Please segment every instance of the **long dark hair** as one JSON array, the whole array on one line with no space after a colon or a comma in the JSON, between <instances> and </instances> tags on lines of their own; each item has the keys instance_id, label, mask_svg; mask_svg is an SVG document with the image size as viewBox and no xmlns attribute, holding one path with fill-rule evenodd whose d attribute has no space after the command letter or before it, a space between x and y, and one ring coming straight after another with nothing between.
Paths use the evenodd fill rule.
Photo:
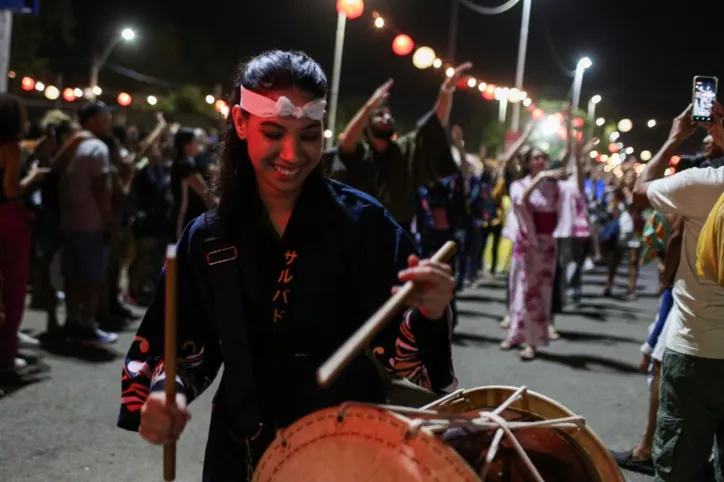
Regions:
<instances>
[{"instance_id":1,"label":"long dark hair","mask_svg":"<svg viewBox=\"0 0 724 482\"><path fill-rule=\"evenodd\" d=\"M27 117L24 105L20 98L14 95L5 93L0 93L0 143L13 142L20 141L25 129L24 123Z\"/></svg>"},{"instance_id":2,"label":"long dark hair","mask_svg":"<svg viewBox=\"0 0 724 482\"><path fill-rule=\"evenodd\" d=\"M311 94L316 98L324 98L328 89L327 77L319 64L303 52L273 50L262 53L240 65L228 103L230 108L239 104L240 98L240 86L260 94L264 94L277 90L283 90L295 88ZM227 119L220 159L221 165L216 185L216 190L219 197L218 218L227 234L233 238L238 237L240 227L239 216L244 208L248 206L249 196L258 196L254 169L248 154L246 141L239 138L236 132L232 115L230 111Z\"/></svg>"},{"instance_id":3,"label":"long dark hair","mask_svg":"<svg viewBox=\"0 0 724 482\"><path fill-rule=\"evenodd\" d=\"M196 135L194 129L189 127L181 127L176 133L173 138L174 156L173 160L178 161L186 157L185 152L186 146L192 143L196 139Z\"/></svg>"},{"instance_id":4,"label":"long dark hair","mask_svg":"<svg viewBox=\"0 0 724 482\"><path fill-rule=\"evenodd\" d=\"M548 160L549 158L547 153L540 148L535 146L531 146L525 153L522 158L521 165L521 171L520 178L522 179L530 174L530 163L532 160L534 153L538 152L544 155Z\"/></svg>"}]
</instances>

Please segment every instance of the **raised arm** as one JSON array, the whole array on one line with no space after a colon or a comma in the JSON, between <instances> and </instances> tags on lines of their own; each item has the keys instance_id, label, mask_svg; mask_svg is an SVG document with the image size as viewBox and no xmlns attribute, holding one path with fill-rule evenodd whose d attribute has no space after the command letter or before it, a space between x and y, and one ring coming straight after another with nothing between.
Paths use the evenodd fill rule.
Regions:
<instances>
[{"instance_id":1,"label":"raised arm","mask_svg":"<svg viewBox=\"0 0 724 482\"><path fill-rule=\"evenodd\" d=\"M509 149L502 154L498 159L498 162L500 171L504 173L508 163L520 150L530 137L536 125L536 121L531 119L526 125L520 137L511 145Z\"/></svg>"},{"instance_id":2,"label":"raised arm","mask_svg":"<svg viewBox=\"0 0 724 482\"><path fill-rule=\"evenodd\" d=\"M675 118L668 138L653 159L647 163L645 168L638 177L635 186L633 196L633 203L644 206L650 206L649 199L647 193L650 184L656 180L663 178L670 159L682 142L686 140L695 131L696 125L691 119L692 105L690 104L679 116Z\"/></svg>"},{"instance_id":3,"label":"raised arm","mask_svg":"<svg viewBox=\"0 0 724 482\"><path fill-rule=\"evenodd\" d=\"M168 126L163 114L159 112L156 115L157 122L156 125L150 134L147 135L141 142L137 156L139 159L145 156L151 146L158 138L161 134Z\"/></svg>"},{"instance_id":4,"label":"raised arm","mask_svg":"<svg viewBox=\"0 0 724 482\"><path fill-rule=\"evenodd\" d=\"M457 82L459 81L464 73L472 67L472 63L466 62L455 68L452 76L446 78L442 85L434 110L442 126L445 127L448 125L452 104Z\"/></svg>"},{"instance_id":5,"label":"raised arm","mask_svg":"<svg viewBox=\"0 0 724 482\"><path fill-rule=\"evenodd\" d=\"M343 154L350 154L355 152L358 143L368 122L370 115L388 98L390 89L394 83L394 79L390 79L378 88L364 105L355 115L345 128L341 136L339 147L339 152Z\"/></svg>"}]
</instances>

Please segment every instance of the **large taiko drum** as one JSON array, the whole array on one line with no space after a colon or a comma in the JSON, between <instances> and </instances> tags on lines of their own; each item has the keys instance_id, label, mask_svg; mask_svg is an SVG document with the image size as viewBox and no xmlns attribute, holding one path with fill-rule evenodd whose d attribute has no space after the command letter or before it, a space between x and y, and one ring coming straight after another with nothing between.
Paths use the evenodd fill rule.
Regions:
<instances>
[{"instance_id":1,"label":"large taiko drum","mask_svg":"<svg viewBox=\"0 0 724 482\"><path fill-rule=\"evenodd\" d=\"M585 421L555 401L521 387L491 386L456 392L420 409L351 403L318 411L303 418L279 433L258 464L253 481L258 482L363 482L626 482L614 460L598 437L585 425Z\"/></svg>"}]
</instances>

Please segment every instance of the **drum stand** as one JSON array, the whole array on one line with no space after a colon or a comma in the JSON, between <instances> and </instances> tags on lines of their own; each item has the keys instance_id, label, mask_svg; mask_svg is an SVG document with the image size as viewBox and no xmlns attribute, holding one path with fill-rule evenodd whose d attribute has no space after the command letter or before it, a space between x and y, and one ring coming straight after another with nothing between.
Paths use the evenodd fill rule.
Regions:
<instances>
[{"instance_id":1,"label":"drum stand","mask_svg":"<svg viewBox=\"0 0 724 482\"><path fill-rule=\"evenodd\" d=\"M531 422L508 422L501 417L502 413L514 403L524 397L528 390L524 386L517 389L512 395L493 411L479 411L476 418L472 418L468 415L444 412L446 404L465 399L463 390L456 391L419 409L388 405L379 405L354 402L349 402L340 406L337 417L340 422L344 420L347 409L352 406L362 406L373 407L391 411L406 415L415 415L423 418L413 420L405 436L406 441L412 438L423 428L435 433L456 427L466 427L473 426L485 429L496 429L493 441L487 452L485 463L480 481L485 482L487 475L487 471L496 455L504 436L509 441L529 471L536 482L545 482L512 432L519 429L542 428L553 428L561 430L579 430L585 423L585 417L575 416ZM282 430L278 434L284 442Z\"/></svg>"}]
</instances>

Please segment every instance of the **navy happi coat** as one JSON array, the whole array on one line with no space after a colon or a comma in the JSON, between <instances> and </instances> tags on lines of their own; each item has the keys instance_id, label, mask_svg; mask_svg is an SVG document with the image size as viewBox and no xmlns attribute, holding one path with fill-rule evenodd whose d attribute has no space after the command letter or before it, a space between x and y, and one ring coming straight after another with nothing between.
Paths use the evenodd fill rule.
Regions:
<instances>
[{"instance_id":1,"label":"navy happi coat","mask_svg":"<svg viewBox=\"0 0 724 482\"><path fill-rule=\"evenodd\" d=\"M315 377L316 369L389 298L391 288L398 283L397 272L406 267L408 256L417 252L409 236L376 200L343 184L325 179L315 171L308 179L283 236L277 235L255 190L246 201L239 239L230 239L213 211L188 224L178 245L178 387L191 402L212 383L223 363L224 370L214 401L203 473L203 482L244 481L275 436L276 430L311 412L350 400L384 404L385 392L376 364L425 388L441 393L455 385L450 343L450 317L440 320L427 320L416 310L406 310L377 337L368 355L360 355L328 390L319 389ZM121 410L117 425L128 430L138 430L141 410L149 391L164 390L164 275L154 299L139 328L123 366Z\"/></svg>"}]
</instances>

